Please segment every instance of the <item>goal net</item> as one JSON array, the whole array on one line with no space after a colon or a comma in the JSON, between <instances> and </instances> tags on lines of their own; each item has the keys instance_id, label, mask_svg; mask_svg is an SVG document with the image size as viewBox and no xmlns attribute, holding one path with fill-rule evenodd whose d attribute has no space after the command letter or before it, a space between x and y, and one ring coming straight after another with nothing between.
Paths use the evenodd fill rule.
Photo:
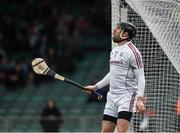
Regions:
<instances>
[{"instance_id":1,"label":"goal net","mask_svg":"<svg viewBox=\"0 0 180 133\"><path fill-rule=\"evenodd\" d=\"M146 105L148 112L146 116L140 116L139 114L135 114L132 120L133 130L135 131L142 130L146 132L177 132L178 128L178 118L176 114L176 104L177 100L180 95L180 35L180 0L111 0L112 20L112 27L114 27L117 22L122 21L128 21L132 23L136 26L138 31L136 36L133 41L134 43L141 52L143 56L144 65L146 82L145 95L147 97L147 101ZM142 122L147 123L142 127ZM112 49L116 45L112 43ZM143 119L147 117L148 119Z\"/></svg>"}]
</instances>

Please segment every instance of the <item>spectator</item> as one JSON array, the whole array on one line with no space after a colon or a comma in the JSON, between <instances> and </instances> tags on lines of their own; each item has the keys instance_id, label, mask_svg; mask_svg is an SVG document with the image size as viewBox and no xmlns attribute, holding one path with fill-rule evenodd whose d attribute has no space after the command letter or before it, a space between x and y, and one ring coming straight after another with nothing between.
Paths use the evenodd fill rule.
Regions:
<instances>
[{"instance_id":1,"label":"spectator","mask_svg":"<svg viewBox=\"0 0 180 133\"><path fill-rule=\"evenodd\" d=\"M141 133L146 132L146 128L149 128L149 131L154 132L155 132L153 128L150 127L153 127L154 125L152 126L152 123L156 123L154 120L155 115L156 117L156 111L153 109L147 109L146 112L147 113L141 114L137 112L134 112L133 117L133 132L136 133Z\"/></svg>"},{"instance_id":2,"label":"spectator","mask_svg":"<svg viewBox=\"0 0 180 133\"><path fill-rule=\"evenodd\" d=\"M5 84L6 88L10 90L16 90L20 88L23 88L26 84L26 80L27 82L26 78L25 71L22 66L22 63L19 61L17 61L15 65L13 65L7 70L7 74Z\"/></svg>"},{"instance_id":3,"label":"spectator","mask_svg":"<svg viewBox=\"0 0 180 133\"><path fill-rule=\"evenodd\" d=\"M28 69L24 70L23 66L28 66L32 59L37 57L46 58L49 64L53 64L52 69L58 72L67 74L71 74L76 71L77 65L76 61L81 61L85 56L86 49L91 50L102 48L103 51L105 47L101 47L101 43L104 44L104 39L106 39L108 34L107 29L108 21L104 21L104 12L108 9L104 8L105 11L99 11L99 10L99 6L105 3L102 0L98 6L94 0L83 4L83 8L75 7L77 9L78 17L67 8L66 9L62 8L67 5L71 1L55 1L47 0L36 2L35 0L21 1L15 1L11 2L9 0L5 2L1 2L1 7L8 6L7 10L3 10L0 14L0 78L0 82L4 84L5 82L6 88L11 90L15 90L27 84L25 83L33 83L37 86L46 80L39 76L34 76L32 70ZM96 46L86 46L89 38L94 38L95 41L97 37L98 39L103 41L97 41ZM23 54L23 59L21 63L13 65L15 60L18 59L18 61ZM29 75L29 79L25 78L24 74ZM61 62L55 63L58 58ZM4 64L5 59L9 61ZM20 86L19 86L15 83L20 83ZM96 19L97 16L101 18ZM79 2L84 2L80 0Z\"/></svg>"},{"instance_id":4,"label":"spectator","mask_svg":"<svg viewBox=\"0 0 180 133\"><path fill-rule=\"evenodd\" d=\"M43 109L41 115L40 123L45 133L46 132L58 132L61 125L62 124L61 113L57 106L56 105L56 104L53 100L49 99L46 106Z\"/></svg>"},{"instance_id":5,"label":"spectator","mask_svg":"<svg viewBox=\"0 0 180 133\"><path fill-rule=\"evenodd\" d=\"M177 120L177 127L179 128L176 130L180 132L180 97L179 97L176 104L176 108Z\"/></svg>"}]
</instances>

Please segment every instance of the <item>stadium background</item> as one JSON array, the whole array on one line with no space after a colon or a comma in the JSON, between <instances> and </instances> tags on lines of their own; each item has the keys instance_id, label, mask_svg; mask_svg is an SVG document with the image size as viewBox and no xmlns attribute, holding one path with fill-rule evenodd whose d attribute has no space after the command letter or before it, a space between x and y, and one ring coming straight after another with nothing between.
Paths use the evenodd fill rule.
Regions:
<instances>
[{"instance_id":1,"label":"stadium background","mask_svg":"<svg viewBox=\"0 0 180 133\"><path fill-rule=\"evenodd\" d=\"M69 0L26 0L7 0L5 1L0 1L0 83L0 131L11 131L18 132L35 131L37 132L42 131L39 121L40 114L47 100L51 99L55 100L62 114L63 123L59 131L100 131L101 118L104 105L104 100L98 101L91 97L91 96L72 86L49 78L36 75L32 72L31 64L31 60L36 57L40 57L44 58L52 69L61 74L84 85L92 83L103 77L108 71L108 60L111 47L111 5L109 0L92 0L88 1L80 0L73 1Z\"/></svg>"}]
</instances>

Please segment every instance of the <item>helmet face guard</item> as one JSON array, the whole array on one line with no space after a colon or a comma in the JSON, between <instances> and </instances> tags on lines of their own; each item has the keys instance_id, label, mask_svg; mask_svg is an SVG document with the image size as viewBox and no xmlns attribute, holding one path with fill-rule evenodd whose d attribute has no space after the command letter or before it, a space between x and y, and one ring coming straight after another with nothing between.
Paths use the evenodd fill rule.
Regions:
<instances>
[{"instance_id":1,"label":"helmet face guard","mask_svg":"<svg viewBox=\"0 0 180 133\"><path fill-rule=\"evenodd\" d=\"M121 31L120 36L123 40L127 39L130 40L135 36L137 31L135 26L132 24L128 22L119 22L121 23L117 23L117 27L118 26L121 28L122 32ZM124 37L121 35L125 32L128 32L128 37Z\"/></svg>"}]
</instances>

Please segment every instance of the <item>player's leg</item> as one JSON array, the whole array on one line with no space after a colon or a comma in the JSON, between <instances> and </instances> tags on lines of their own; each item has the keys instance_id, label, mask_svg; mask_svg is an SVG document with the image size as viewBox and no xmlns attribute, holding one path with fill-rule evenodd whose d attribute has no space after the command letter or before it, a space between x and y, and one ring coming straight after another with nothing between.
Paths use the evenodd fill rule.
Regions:
<instances>
[{"instance_id":1,"label":"player's leg","mask_svg":"<svg viewBox=\"0 0 180 133\"><path fill-rule=\"evenodd\" d=\"M103 117L102 124L101 132L114 132L115 128L117 123L118 111L117 107L114 105L113 96L111 96L108 92L107 97L107 101L105 106L104 113Z\"/></svg>"},{"instance_id":2,"label":"player's leg","mask_svg":"<svg viewBox=\"0 0 180 133\"><path fill-rule=\"evenodd\" d=\"M116 126L117 120L117 118L112 116L106 115L105 114L103 115L102 126L101 131L102 133L107 132L114 132Z\"/></svg>"},{"instance_id":3,"label":"player's leg","mask_svg":"<svg viewBox=\"0 0 180 133\"><path fill-rule=\"evenodd\" d=\"M118 113L117 128L118 132L127 132L129 127L129 123L130 123L132 117L135 99L136 93L132 93L134 94L126 94L126 96L125 96L119 100L117 104L118 108Z\"/></svg>"},{"instance_id":4,"label":"player's leg","mask_svg":"<svg viewBox=\"0 0 180 133\"><path fill-rule=\"evenodd\" d=\"M119 133L123 132L123 133L128 131L130 121L131 121L132 116L132 112L124 111L122 111L118 113L117 128L118 132L121 132Z\"/></svg>"}]
</instances>

